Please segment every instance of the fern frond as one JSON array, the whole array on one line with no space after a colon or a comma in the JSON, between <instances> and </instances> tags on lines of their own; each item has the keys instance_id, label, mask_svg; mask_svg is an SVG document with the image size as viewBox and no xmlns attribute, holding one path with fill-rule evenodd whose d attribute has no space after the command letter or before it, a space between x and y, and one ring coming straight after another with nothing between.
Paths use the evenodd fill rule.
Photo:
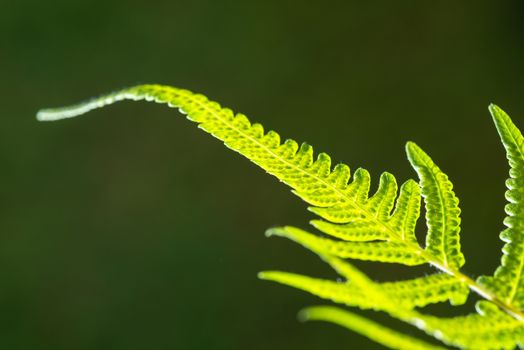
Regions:
<instances>
[{"instance_id":1,"label":"fern frond","mask_svg":"<svg viewBox=\"0 0 524 350\"><path fill-rule=\"evenodd\" d=\"M265 280L269 280L297 288L322 298L350 306L388 312L393 316L397 316L399 308L405 311L449 300L453 306L464 304L469 293L467 285L452 276L439 273L417 278L401 281L378 283L373 281L350 263L329 255L325 255L318 251L320 257L324 260L347 281L342 282L320 279L292 273L276 271L268 271L260 273L259 277Z\"/></svg>"},{"instance_id":2,"label":"fern frond","mask_svg":"<svg viewBox=\"0 0 524 350\"><path fill-rule=\"evenodd\" d=\"M284 237L292 240L315 252L321 252L342 258L346 258L391 263L397 263L411 266L420 265L428 262L418 251L414 251L411 247L403 243L389 242L353 242L337 241L315 235L295 227L287 226L285 227L274 228L267 231L267 236L275 236Z\"/></svg>"},{"instance_id":3,"label":"fern frond","mask_svg":"<svg viewBox=\"0 0 524 350\"><path fill-rule=\"evenodd\" d=\"M464 264L465 260L460 248L460 210L458 206L458 199L452 189L452 184L448 178L423 150L412 142L408 142L406 147L408 159L419 175L422 192L426 205L427 214L426 214L428 230L426 238L426 249L434 256L439 257L445 267L456 269L460 268Z\"/></svg>"},{"instance_id":4,"label":"fern frond","mask_svg":"<svg viewBox=\"0 0 524 350\"><path fill-rule=\"evenodd\" d=\"M376 342L392 349L407 350L445 350L445 348L440 346L434 345L410 336L402 334L356 314L338 308L327 306L308 307L300 312L299 318L304 321L326 321L339 325L362 335Z\"/></svg>"},{"instance_id":5,"label":"fern frond","mask_svg":"<svg viewBox=\"0 0 524 350\"><path fill-rule=\"evenodd\" d=\"M350 280L346 282L337 282L309 277L285 272L271 271L262 273L260 277L300 289L322 298L348 306L387 312L394 317L413 324L423 330L448 344L468 349L480 350L485 349L512 349L524 340L524 324L506 313L499 310L493 303L480 303L479 313L451 318L441 318L422 314L416 311L411 311L415 308L455 298L456 303L463 303L467 296L467 287L446 275L437 274L407 281L381 283L367 282L375 284L371 287L361 288ZM439 292L432 287L439 284L442 288ZM331 319L325 320L330 322L339 323Z\"/></svg>"},{"instance_id":6,"label":"fern frond","mask_svg":"<svg viewBox=\"0 0 524 350\"><path fill-rule=\"evenodd\" d=\"M396 231L400 232L402 241L406 241L416 243L415 230L416 223L420 214L420 209L421 193L419 185L414 180L409 180L402 185L399 197L397 201L394 213L389 219L388 223Z\"/></svg>"},{"instance_id":7,"label":"fern frond","mask_svg":"<svg viewBox=\"0 0 524 350\"><path fill-rule=\"evenodd\" d=\"M221 140L230 148L240 153L291 187L296 194L312 206L310 210L331 223L349 223L357 229L346 234L346 238L361 236L368 240L372 237L391 242L388 249L386 244L372 243L386 255L391 255L391 250L400 249L415 251L423 251L416 243L414 229L419 213L417 203L421 200L417 184L412 181L407 182L402 188L394 214L390 215L395 203L397 188L395 177L387 172L382 175L379 190L369 199L370 175L365 169L357 169L352 180L349 167L340 163L331 170L331 159L326 153L320 153L314 161L313 148L304 143L299 147L297 142L290 140L281 143L279 135L273 131L265 133L261 124L253 124L242 114L235 114L229 109L221 107L218 103L210 101L203 95L194 94L186 90L160 85L140 85L101 97L88 102L70 107L40 111L37 116L39 120L46 121L70 118L121 100L144 100L165 103L172 107L176 107L191 120L199 123L199 127ZM359 254L361 246L355 246L348 255L357 258L368 259L366 246L361 247L366 251ZM417 257L417 263L422 263L423 258ZM355 241L364 240L356 237Z\"/></svg>"},{"instance_id":8,"label":"fern frond","mask_svg":"<svg viewBox=\"0 0 524 350\"><path fill-rule=\"evenodd\" d=\"M382 288L393 298L400 301L404 307L410 308L417 307L423 307L427 305L442 302L449 300L452 305L461 305L466 302L469 292L468 286L453 276L441 273L435 273L430 275L403 281L381 283Z\"/></svg>"},{"instance_id":9,"label":"fern frond","mask_svg":"<svg viewBox=\"0 0 524 350\"><path fill-rule=\"evenodd\" d=\"M484 276L479 278L479 283L485 286L507 303L520 309L524 309L524 139L521 133L506 113L496 105L490 105L490 111L503 144L505 148L510 167L510 177L506 182L507 189L506 198L509 202L505 208L507 215L503 223L508 227L499 236L505 243L501 264L497 269L492 277Z\"/></svg>"},{"instance_id":10,"label":"fern frond","mask_svg":"<svg viewBox=\"0 0 524 350\"><path fill-rule=\"evenodd\" d=\"M420 189L417 183L413 180L409 180L402 185L398 199L395 206L395 199L397 192L397 186L395 178L390 173L383 173L380 179L379 187L376 193L368 201L368 205L376 220L371 220L367 218L357 218L346 224L337 224L326 221L318 220L312 220L311 224L318 229L326 234L343 240L357 242L361 241L366 242L378 240L391 240L391 235L384 225L380 225L379 222L387 223L394 231L399 233L401 241L416 244L415 227L420 214ZM323 208L317 208L313 211L321 216ZM391 210L395 207L395 212L391 215ZM333 210L332 207L327 210Z\"/></svg>"},{"instance_id":11,"label":"fern frond","mask_svg":"<svg viewBox=\"0 0 524 350\"><path fill-rule=\"evenodd\" d=\"M375 283L376 290L381 290L380 298L371 298L369 290L359 288L350 282L344 283L310 277L298 274L276 271L268 271L258 274L261 279L273 281L299 289L324 299L348 306L387 312L400 308L411 309L450 300L453 305L463 304L466 300L469 291L467 287L448 275L436 274L425 277L402 281L381 283Z\"/></svg>"},{"instance_id":12,"label":"fern frond","mask_svg":"<svg viewBox=\"0 0 524 350\"><path fill-rule=\"evenodd\" d=\"M513 317L502 311L495 305L486 301L480 301L477 305L477 313L451 318L442 318L424 315L419 317L423 323L424 330L445 342L445 343L467 349L483 350L506 349L511 350L518 346L524 345L524 324Z\"/></svg>"},{"instance_id":13,"label":"fern frond","mask_svg":"<svg viewBox=\"0 0 524 350\"><path fill-rule=\"evenodd\" d=\"M335 224L328 221L320 220L311 220L310 224L320 231L328 235L345 241L356 242L367 242L379 240L388 240L388 233L379 225L368 220L355 220L350 223L344 224Z\"/></svg>"},{"instance_id":14,"label":"fern frond","mask_svg":"<svg viewBox=\"0 0 524 350\"><path fill-rule=\"evenodd\" d=\"M298 289L302 290L324 299L330 300L336 303L343 304L347 306L358 307L362 309L371 309L381 311L385 310L383 306L378 304L374 298L370 298L367 291L363 290L352 283L345 283L322 279L315 278L293 273L278 271L266 271L259 273L259 278L265 280L272 281Z\"/></svg>"},{"instance_id":15,"label":"fern frond","mask_svg":"<svg viewBox=\"0 0 524 350\"><path fill-rule=\"evenodd\" d=\"M412 180L405 181L399 190L394 176L386 172L381 175L377 191L370 196L371 176L365 169L357 169L352 177L349 166L340 163L332 169L331 157L321 152L315 159L311 145L291 140L282 141L275 131L265 132L261 124L253 124L242 114L236 114L203 96L186 90L160 85L139 85L70 107L39 111L38 120L46 121L70 118L121 100L144 100L167 104L178 109L201 128L291 187L293 192L310 205L309 210L320 217L310 223L328 237L323 237L289 226L271 229L267 234L289 238L315 252L345 279L343 283L276 271L260 273L260 277L298 288L323 298L350 306L386 312L393 317L416 326L449 344L468 349L511 349L516 346L523 346L524 328L524 283L522 278L524 267L524 138L506 114L496 106L489 107L507 153L511 168L506 196L510 203L506 207L507 217L504 222L508 228L500 234L505 243L501 265L492 277L483 276L476 282L459 271L466 261L460 249L460 213L459 202L449 179L422 149L410 141L406 146L408 158L420 178L420 185ZM354 330L387 346L400 349L442 349L435 346L404 336L361 317L332 308L312 308L302 314L305 318L330 321ZM376 282L345 260L347 258L408 265L430 264L444 272L402 281ZM455 305L465 303L470 288L489 302L478 303L478 313L452 318L440 318L422 314L418 309L429 304L448 301ZM414 228L420 215L421 197L425 198L427 231L425 248L419 247Z\"/></svg>"}]
</instances>

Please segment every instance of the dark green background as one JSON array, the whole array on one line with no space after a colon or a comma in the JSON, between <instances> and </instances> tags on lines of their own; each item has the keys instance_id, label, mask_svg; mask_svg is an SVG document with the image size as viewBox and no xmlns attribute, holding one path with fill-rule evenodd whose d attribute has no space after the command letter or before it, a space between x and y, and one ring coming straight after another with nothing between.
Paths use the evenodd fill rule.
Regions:
<instances>
[{"instance_id":1,"label":"dark green background","mask_svg":"<svg viewBox=\"0 0 524 350\"><path fill-rule=\"evenodd\" d=\"M497 102L524 128L524 41L524 7L522 1L183 1L46 1L0 0L0 117L1 204L0 231L0 349L370 349L380 347L337 326L317 323L300 325L295 318L300 307L323 302L302 292L256 279L257 271L276 268L334 278L333 273L312 254L288 241L263 237L265 228L286 223L306 227L311 214L285 187L166 107L142 103L122 103L80 119L39 125L33 117L38 108L74 103L87 97L138 83L165 83L201 92L298 141L307 141L336 160L371 170L375 184L381 171L390 170L401 182L415 175L405 159L404 142L413 139L428 151L454 182L463 207L462 243L467 262L464 270L473 276L491 272L497 266L502 245L497 236L502 227L506 161L486 108L489 102ZM363 265L376 279L387 280L415 274L413 269L369 263Z\"/></svg>"}]
</instances>

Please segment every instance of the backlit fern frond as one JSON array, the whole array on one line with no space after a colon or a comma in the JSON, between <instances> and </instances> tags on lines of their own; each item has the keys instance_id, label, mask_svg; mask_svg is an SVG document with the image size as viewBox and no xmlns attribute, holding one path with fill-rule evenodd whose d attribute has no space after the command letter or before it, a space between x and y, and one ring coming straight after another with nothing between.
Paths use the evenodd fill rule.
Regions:
<instances>
[{"instance_id":1,"label":"backlit fern frond","mask_svg":"<svg viewBox=\"0 0 524 350\"><path fill-rule=\"evenodd\" d=\"M505 208L507 216L503 222L507 227L499 236L506 243L503 249L503 254L500 267L498 267L493 277L484 276L479 279L479 283L483 284L501 299L518 309L524 309L524 137L505 112L495 105L491 105L490 110L505 149L510 166L510 177L506 182L507 189L506 198L509 202Z\"/></svg>"},{"instance_id":2,"label":"backlit fern frond","mask_svg":"<svg viewBox=\"0 0 524 350\"><path fill-rule=\"evenodd\" d=\"M363 317L350 312L333 307L325 306L319 306L315 307L310 307L305 309L300 313L299 318L304 321L325 321L337 324L348 329L363 335L385 346L393 349L416 350L444 350L445 348L440 346L434 345L395 331Z\"/></svg>"},{"instance_id":3,"label":"backlit fern frond","mask_svg":"<svg viewBox=\"0 0 524 350\"><path fill-rule=\"evenodd\" d=\"M319 217L310 223L322 234L314 234L298 228L288 226L269 230L268 235L285 237L299 243L317 254L344 278L344 283L277 271L262 272L259 277L298 288L328 300L349 306L380 311L415 326L445 343L467 349L509 349L523 344L524 311L524 284L522 277L524 266L524 155L523 137L506 114L493 105L490 109L508 154L511 167L507 196L510 203L506 208L509 217L504 221L509 228L500 235L506 243L502 264L493 277L483 277L477 282L460 272L465 260L460 248L460 213L459 202L448 177L421 148L410 141L406 147L409 160L421 181L408 180L398 187L395 177L387 172L381 174L377 191L370 194L371 176L365 169L357 169L352 177L349 166L341 163L332 168L331 158L325 152L314 156L312 147L305 143L299 144L293 140L282 141L275 131L266 132L260 124L253 124L242 114L237 114L202 95L178 88L158 85L139 85L69 107L39 111L37 118L42 121L70 118L121 100L144 100L162 103L178 109L201 128L291 187L293 192L309 204L309 209ZM398 349L442 349L437 346L400 334L354 314L330 307L315 307L301 313L307 319L330 321L344 326L387 346ZM401 281L376 282L345 259L355 259L412 266L430 264L439 271L432 274ZM441 318L424 314L420 308L435 303L450 301L453 305L464 304L470 289L486 300L478 304L477 313L453 318ZM423 247L418 244L414 230L420 214L422 196L425 202L427 228L426 243Z\"/></svg>"},{"instance_id":4,"label":"backlit fern frond","mask_svg":"<svg viewBox=\"0 0 524 350\"><path fill-rule=\"evenodd\" d=\"M444 274L436 274L410 280L381 283L373 282L353 266L337 258L324 256L323 259L331 265L342 276L346 278L345 282L318 279L286 272L272 271L261 273L260 277L300 289L324 299L348 306L385 312L398 319L414 325L423 331L448 344L467 349L511 349L524 344L524 324L488 301L482 301L477 304L477 312L468 315L451 318L442 318L424 314L415 309L429 304L449 300L455 305L464 303L467 293L467 286L452 276ZM339 319L344 312L339 310L334 313L328 313L323 316L322 320L340 324ZM401 349L408 349L411 347L393 347ZM380 342L378 335L375 339Z\"/></svg>"},{"instance_id":5,"label":"backlit fern frond","mask_svg":"<svg viewBox=\"0 0 524 350\"><path fill-rule=\"evenodd\" d=\"M281 283L306 291L319 297L350 306L357 306L363 309L370 309L387 312L396 310L400 304L403 309L411 309L449 300L454 305L464 304L468 295L468 288L466 284L462 283L452 276L445 274L438 273L427 276L401 281L378 283L369 279L365 284L354 281L354 271L350 276L346 275L347 280L343 282L320 279L286 272L274 271L267 271L260 274L260 278ZM340 269L343 262L332 257L331 264L335 269Z\"/></svg>"},{"instance_id":6,"label":"backlit fern frond","mask_svg":"<svg viewBox=\"0 0 524 350\"><path fill-rule=\"evenodd\" d=\"M422 149L412 142L408 142L406 147L408 158L412 165L418 173L420 180L420 184L426 205L426 215L428 231L426 238L426 249L434 256L439 257L445 267L454 269L462 267L465 261L464 257L460 250L460 209L458 206L458 199L452 189L452 185L447 176L436 166L432 160Z\"/></svg>"},{"instance_id":7,"label":"backlit fern frond","mask_svg":"<svg viewBox=\"0 0 524 350\"><path fill-rule=\"evenodd\" d=\"M394 242L349 242L320 237L297 228L291 227L272 229L267 232L268 237L274 235L288 238L314 251L319 251L339 257L363 260L393 263L398 263L410 266L419 265L426 262L419 252L400 243Z\"/></svg>"},{"instance_id":8,"label":"backlit fern frond","mask_svg":"<svg viewBox=\"0 0 524 350\"><path fill-rule=\"evenodd\" d=\"M278 134L272 130L266 133L260 124L251 124L243 114L234 114L230 109L222 108L218 103L209 101L205 96L192 93L186 90L156 85L143 85L105 96L83 104L63 109L45 110L38 113L39 120L51 120L69 118L123 99L139 100L143 99L167 104L177 108L191 120L199 123L199 127L222 141L230 148L240 153L279 179L293 188L293 192L311 205L310 210L328 222L348 225L337 227L337 231L343 230L347 241L356 236L355 241L368 241L381 240L389 243L374 243L360 244L340 242L335 249L340 251L340 256L368 260L403 263L410 265L422 264L429 261L416 242L414 230L419 214L420 192L417 184L412 180L403 185L396 209L392 215L390 213L395 203L397 184L393 175L385 172L381 177L379 187L375 194L369 198L370 174L365 169L357 169L350 182L350 168L343 163L331 168L331 159L326 153L320 153L314 161L313 148L304 142L299 148L297 141L289 139L282 143ZM330 230L324 225L328 234ZM323 223L316 222L319 227Z\"/></svg>"},{"instance_id":9,"label":"backlit fern frond","mask_svg":"<svg viewBox=\"0 0 524 350\"><path fill-rule=\"evenodd\" d=\"M502 311L495 305L487 301L479 301L476 306L477 312L464 316L460 316L452 318L440 318L432 316L419 316L422 321L424 330L447 343L461 348L472 349L515 349L515 347L524 345L524 324L510 315Z\"/></svg>"}]
</instances>

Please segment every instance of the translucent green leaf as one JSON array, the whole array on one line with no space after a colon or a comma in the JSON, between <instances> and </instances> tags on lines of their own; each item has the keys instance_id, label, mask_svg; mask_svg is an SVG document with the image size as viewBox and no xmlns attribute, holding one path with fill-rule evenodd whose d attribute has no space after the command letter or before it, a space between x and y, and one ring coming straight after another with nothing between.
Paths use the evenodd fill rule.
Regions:
<instances>
[{"instance_id":1,"label":"translucent green leaf","mask_svg":"<svg viewBox=\"0 0 524 350\"><path fill-rule=\"evenodd\" d=\"M428 230L426 238L426 248L433 256L438 257L444 266L454 269L458 269L464 264L465 260L460 248L460 212L458 199L454 193L452 184L448 178L422 149L412 142L408 142L406 147L408 158L410 162L419 175L422 192L426 205L427 214L426 214Z\"/></svg>"},{"instance_id":2,"label":"translucent green leaf","mask_svg":"<svg viewBox=\"0 0 524 350\"><path fill-rule=\"evenodd\" d=\"M419 265L426 262L425 258L409 246L403 243L385 242L354 242L336 241L326 238L319 237L300 229L289 226L274 228L267 231L267 236L278 236L288 238L317 253L324 253L336 256L342 258L350 258L354 259L404 264L410 266Z\"/></svg>"},{"instance_id":3,"label":"translucent green leaf","mask_svg":"<svg viewBox=\"0 0 524 350\"><path fill-rule=\"evenodd\" d=\"M369 199L370 175L365 169L357 169L352 179L349 167L344 164L339 164L332 169L330 157L324 153L319 153L315 160L312 147L304 143L300 145L291 139L282 143L279 135L273 131L265 132L261 124L253 124L242 114L236 114L199 94L195 94L187 90L161 85L140 85L97 98L87 102L64 108L41 110L37 116L39 120L46 121L70 118L121 100L145 100L168 104L168 106L177 108L191 120L199 123L199 127L221 140L230 148L240 153L293 188L293 192L313 206L311 210L329 222L347 224L358 229L349 232L341 233L341 229L336 231L340 238L345 237L349 240L363 241L371 239L383 239L396 242L411 241L413 250L419 249L414 239L414 222L418 217L418 213L415 183L409 181L409 189L413 195L409 203L405 205L406 193L401 192L397 205L402 205L394 212L403 214L390 217L390 213L394 206L397 189L395 178L389 173L382 174L378 191Z\"/></svg>"},{"instance_id":4,"label":"translucent green leaf","mask_svg":"<svg viewBox=\"0 0 524 350\"><path fill-rule=\"evenodd\" d=\"M477 304L478 313L471 314L452 318L442 318L425 315L420 315L420 322L419 326L429 333L448 344L457 346L463 349L479 350L498 349L515 349L515 347L524 345L524 324L506 313L501 311L493 304L486 301L482 301Z\"/></svg>"},{"instance_id":5,"label":"translucent green leaf","mask_svg":"<svg viewBox=\"0 0 524 350\"><path fill-rule=\"evenodd\" d=\"M468 286L454 277L446 274L438 273L410 280L382 283L381 288L392 298L396 300L406 308L422 307L431 304L442 302L449 300L452 305L460 305L466 302L469 291Z\"/></svg>"},{"instance_id":6,"label":"translucent green leaf","mask_svg":"<svg viewBox=\"0 0 524 350\"><path fill-rule=\"evenodd\" d=\"M340 282L315 278L293 273L278 271L265 271L258 274L260 279L277 282L281 284L289 286L305 291L321 298L333 301L333 302L361 308L362 309L367 309L384 310L383 306L378 304L374 298L370 298L368 293L352 283Z\"/></svg>"},{"instance_id":7,"label":"translucent green leaf","mask_svg":"<svg viewBox=\"0 0 524 350\"><path fill-rule=\"evenodd\" d=\"M395 232L399 232L401 241L404 241L416 243L415 229L417 220L418 220L420 213L420 207L421 195L419 186L414 180L409 180L402 185L399 197L397 201L394 213L388 220L388 224Z\"/></svg>"},{"instance_id":8,"label":"translucent green leaf","mask_svg":"<svg viewBox=\"0 0 524 350\"><path fill-rule=\"evenodd\" d=\"M506 182L507 189L506 198L509 202L505 208L507 216L503 223L508 227L500 234L500 238L505 242L501 264L497 269L493 277L484 276L479 279L479 283L485 286L498 295L498 297L508 304L513 305L520 309L524 309L524 139L521 133L506 113L496 105L490 105L490 111L503 144L505 148L510 167L510 177Z\"/></svg>"},{"instance_id":9,"label":"translucent green leaf","mask_svg":"<svg viewBox=\"0 0 524 350\"><path fill-rule=\"evenodd\" d=\"M464 304L469 293L468 285L452 276L440 273L432 274L427 276L401 281L379 283L373 281L365 274L351 264L345 261L332 256L320 254L320 257L325 261L351 284L353 284L370 298L374 299L382 305L380 309L384 311L389 311L400 308L404 310L411 309L449 300L454 305Z\"/></svg>"},{"instance_id":10,"label":"translucent green leaf","mask_svg":"<svg viewBox=\"0 0 524 350\"><path fill-rule=\"evenodd\" d=\"M300 320L308 321L312 320L319 321L324 321L337 324L362 335L376 342L392 349L407 350L442 350L446 348L440 346L434 345L413 337L403 334L397 332L381 325L375 322L355 314L338 308L326 306L318 306L304 309L299 316Z\"/></svg>"},{"instance_id":11,"label":"translucent green leaf","mask_svg":"<svg viewBox=\"0 0 524 350\"><path fill-rule=\"evenodd\" d=\"M391 174L385 171L381 176L379 182L379 186L377 192L367 201L366 205L370 208L370 212L374 213L375 218L381 221L387 221L389 217L394 206L394 202L397 195L397 183L395 177Z\"/></svg>"},{"instance_id":12,"label":"translucent green leaf","mask_svg":"<svg viewBox=\"0 0 524 350\"><path fill-rule=\"evenodd\" d=\"M293 227L270 229L267 234L290 238L315 252L347 281L337 282L277 271L261 273L261 277L298 288L335 302L364 309L383 311L398 319L416 326L449 344L468 349L510 349L523 344L523 326L524 284L521 277L524 266L524 207L521 203L524 195L524 138L505 113L495 106L490 108L508 155L511 168L506 197L511 202L506 207L506 229L500 236L506 243L501 265L493 277L482 277L477 284L458 270L464 263L459 240L460 211L457 198L448 178L419 147L412 143L407 144L408 158L420 177L420 185L410 179L398 189L395 177L387 172L381 175L377 191L370 197L371 175L364 169L357 169L353 175L347 165L339 164L332 168L332 160L325 152L315 156L311 145L290 140L283 141L275 131L267 131L259 124L252 124L244 114L236 114L203 96L186 90L160 85L140 85L70 107L40 111L38 120L55 120L73 117L121 100L144 100L167 104L178 109L203 130L223 141L226 146L240 153L291 187L293 192L308 203L311 211L321 218L311 222L315 227L329 237L318 236ZM332 308L312 308L302 314L304 318L330 321L354 330L390 347L401 349L435 349L440 348L395 332L359 316ZM411 265L429 263L450 275L439 273L403 281L375 282L351 264L345 258ZM463 304L469 294L466 285L492 303L479 303L478 313L454 318L441 318L422 314L417 308L448 300L453 304ZM428 231L425 250L417 244L415 228L420 212L421 193L426 205Z\"/></svg>"},{"instance_id":13,"label":"translucent green leaf","mask_svg":"<svg viewBox=\"0 0 524 350\"><path fill-rule=\"evenodd\" d=\"M306 291L319 297L350 306L358 307L362 309L372 309L387 312L394 315L399 311L403 312L411 309L449 300L455 305L462 304L466 301L469 291L466 285L455 278L444 274L435 274L423 277L401 281L380 283L374 282L362 272L347 262L327 255L321 255L322 259L329 263L340 275L346 278L345 282L325 280L286 272L274 271L269 271L259 274L260 278L273 281Z\"/></svg>"},{"instance_id":14,"label":"translucent green leaf","mask_svg":"<svg viewBox=\"0 0 524 350\"><path fill-rule=\"evenodd\" d=\"M410 179L402 185L398 199L395 206L395 200L397 193L397 186L394 177L388 173L383 173L380 181L379 188L376 194L368 200L366 205L370 211L375 213L375 216L371 219L367 217L362 218L357 215L348 224L337 224L327 221L315 220L310 223L325 234L347 241L362 242L381 240L407 241L416 244L415 229L416 223L420 214L420 189L417 183ZM399 234L398 238L391 236L391 231L384 225L380 225L379 222L384 222L395 232ZM312 209L317 213L322 216L322 208ZM341 212L351 212L344 208ZM395 212L391 214L393 207L395 207ZM334 211L332 207L329 211Z\"/></svg>"},{"instance_id":15,"label":"translucent green leaf","mask_svg":"<svg viewBox=\"0 0 524 350\"><path fill-rule=\"evenodd\" d=\"M321 220L312 220L311 224L316 228L327 235L347 241L360 242L366 242L378 240L387 240L389 237L387 230L385 230L383 226L377 224L376 222L364 219L356 219L350 223L344 224L335 224Z\"/></svg>"}]
</instances>

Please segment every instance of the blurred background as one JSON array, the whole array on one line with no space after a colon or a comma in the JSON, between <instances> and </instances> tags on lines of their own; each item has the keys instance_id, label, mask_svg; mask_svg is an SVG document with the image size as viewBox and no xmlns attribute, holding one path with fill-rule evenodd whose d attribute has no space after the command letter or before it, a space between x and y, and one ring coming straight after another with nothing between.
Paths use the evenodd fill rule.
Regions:
<instances>
[{"instance_id":1,"label":"blurred background","mask_svg":"<svg viewBox=\"0 0 524 350\"><path fill-rule=\"evenodd\" d=\"M34 121L38 108L60 106L137 83L167 83L200 92L297 141L306 141L355 169L360 166L370 169L376 185L380 172L389 170L402 182L415 175L405 158L404 142L417 141L451 177L463 207L462 245L468 261L463 269L473 277L494 271L500 257L506 160L486 107L491 101L500 104L524 129L524 68L524 3L520 1L431 2L395 1L326 1L308 4L302 1L48 1L0 0L0 70L1 74L0 179L0 349L382 349L368 340L329 323L299 324L295 314L304 306L328 303L296 290L256 279L257 272L266 269L281 269L334 279L334 274L311 253L291 242L263 237L266 228L287 223L305 228L312 215L283 185L164 106L125 102L78 119L46 124ZM419 275L427 270L369 263L360 265L378 281ZM445 305L433 310L444 315L450 311ZM382 315L367 314L398 326Z\"/></svg>"}]
</instances>

